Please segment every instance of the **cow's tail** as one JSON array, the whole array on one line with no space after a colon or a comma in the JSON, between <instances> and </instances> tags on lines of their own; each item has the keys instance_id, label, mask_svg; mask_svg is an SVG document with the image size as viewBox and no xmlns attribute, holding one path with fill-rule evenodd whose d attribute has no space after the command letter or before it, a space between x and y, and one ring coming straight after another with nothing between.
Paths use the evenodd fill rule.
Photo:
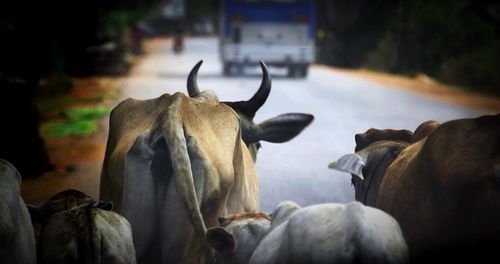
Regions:
<instances>
[{"instance_id":1,"label":"cow's tail","mask_svg":"<svg viewBox=\"0 0 500 264\"><path fill-rule=\"evenodd\" d=\"M207 230L201 214L199 203L196 194L189 156L186 141L182 117L181 113L179 111L181 105L177 105L182 101L174 101L174 103L169 106L170 108L162 119L162 133L168 147L175 179L176 188L182 203L188 215L189 220L194 228L195 232L201 236L204 236Z\"/></svg>"}]
</instances>

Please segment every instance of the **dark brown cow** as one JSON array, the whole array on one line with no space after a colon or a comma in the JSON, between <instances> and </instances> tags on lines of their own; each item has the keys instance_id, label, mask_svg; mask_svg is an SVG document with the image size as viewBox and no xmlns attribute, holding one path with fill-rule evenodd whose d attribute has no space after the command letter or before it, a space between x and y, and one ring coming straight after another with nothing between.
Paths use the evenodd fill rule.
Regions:
<instances>
[{"instance_id":1,"label":"dark brown cow","mask_svg":"<svg viewBox=\"0 0 500 264\"><path fill-rule=\"evenodd\" d=\"M412 139L413 133L407 130L396 130L390 129L382 130L371 128L364 133L355 135L356 146L355 150L357 154L346 154L337 161L330 164L329 167L343 171L350 172L353 176L351 181L355 188L355 196L356 200L370 206L376 206L376 202L379 188L387 168L410 143ZM367 175L366 179L364 175Z\"/></svg>"},{"instance_id":2,"label":"dark brown cow","mask_svg":"<svg viewBox=\"0 0 500 264\"><path fill-rule=\"evenodd\" d=\"M353 175L356 195L356 199L386 211L397 219L401 226L408 243L411 257L415 260L422 260L432 257L441 257L445 260L455 259L463 260L495 256L500 240L500 115L484 116L478 118L453 120L439 125L434 121L424 122L415 132L411 140L412 144L382 137L372 142L362 142L367 147L359 148L356 154L349 154L330 164L330 167L360 175L365 179ZM385 134L384 130L379 130L377 134ZM376 183L370 186L370 182L379 182L379 188Z\"/></svg>"}]
</instances>

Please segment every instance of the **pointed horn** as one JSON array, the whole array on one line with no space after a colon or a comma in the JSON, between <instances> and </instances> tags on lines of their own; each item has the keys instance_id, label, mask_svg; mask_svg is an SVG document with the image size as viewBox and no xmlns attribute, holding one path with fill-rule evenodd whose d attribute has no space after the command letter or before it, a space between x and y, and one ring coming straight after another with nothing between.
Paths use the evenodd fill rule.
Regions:
<instances>
[{"instance_id":1,"label":"pointed horn","mask_svg":"<svg viewBox=\"0 0 500 264\"><path fill-rule=\"evenodd\" d=\"M250 111L254 113L264 104L268 97L270 92L271 86L271 79L267 69L267 67L264 62L260 61L260 65L262 69L263 75L261 84L257 92L246 102L247 108Z\"/></svg>"},{"instance_id":2,"label":"pointed horn","mask_svg":"<svg viewBox=\"0 0 500 264\"><path fill-rule=\"evenodd\" d=\"M200 91L197 84L197 74L200 67L203 62L203 60L200 60L193 68L189 74L187 81L187 85L188 93L190 97L195 97L199 95L200 93Z\"/></svg>"}]
</instances>

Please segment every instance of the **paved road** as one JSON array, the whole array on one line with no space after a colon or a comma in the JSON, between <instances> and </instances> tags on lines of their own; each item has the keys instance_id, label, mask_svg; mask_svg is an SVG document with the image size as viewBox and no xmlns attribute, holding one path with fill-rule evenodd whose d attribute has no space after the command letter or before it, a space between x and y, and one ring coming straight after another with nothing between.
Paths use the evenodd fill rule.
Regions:
<instances>
[{"instance_id":1,"label":"paved road","mask_svg":"<svg viewBox=\"0 0 500 264\"><path fill-rule=\"evenodd\" d=\"M393 128L414 130L420 123L432 119L442 122L455 118L474 117L485 113L461 108L407 92L383 86L337 73L329 68L312 66L308 78L299 80L285 78L283 69L271 69L273 80L272 90L267 102L256 115L255 121L260 122L273 116L287 112L302 112L315 114L315 120L300 136L285 144L263 143L256 164L261 186L261 210L270 211L282 200L292 200L303 206L324 202L348 202L354 199L353 189L350 185L350 176L327 169L329 162L354 149L354 134L364 131L369 128ZM186 40L186 48L184 54L176 55L171 52L171 43L167 40L158 42L157 53L148 56L135 68L133 76L127 81L122 89L123 98L147 99L178 91L186 92L186 79L189 72L198 60L203 59L204 63L199 72L198 83L201 89L210 89L215 90L221 100L243 100L251 97L261 83L259 69L248 69L249 76L225 78L221 76L222 68L218 55L217 40L213 38L194 38Z\"/></svg>"}]
</instances>

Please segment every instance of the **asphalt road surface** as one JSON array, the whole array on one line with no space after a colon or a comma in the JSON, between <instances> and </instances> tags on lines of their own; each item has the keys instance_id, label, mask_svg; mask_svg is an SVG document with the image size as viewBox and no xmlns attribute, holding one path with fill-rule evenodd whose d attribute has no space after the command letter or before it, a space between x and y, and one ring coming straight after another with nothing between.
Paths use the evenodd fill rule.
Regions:
<instances>
[{"instance_id":1,"label":"asphalt road surface","mask_svg":"<svg viewBox=\"0 0 500 264\"><path fill-rule=\"evenodd\" d=\"M287 143L277 144L263 142L258 155L256 167L260 182L262 211L271 211L282 200L292 200L302 206L326 202L349 202L354 200L354 191L350 183L350 175L334 171L327 168L328 163L346 153L352 152L355 146L354 135L372 127L414 130L421 123L431 119L441 122L457 118L476 117L486 113L478 110L467 109L444 103L406 91L391 88L338 73L325 67L312 66L306 79L286 79L286 70L270 68L272 76L272 91L266 103L257 114L254 120L260 122L277 115L289 112L301 112L314 114L316 120L297 137ZM156 41L156 52L145 57L134 70L131 78L126 81L122 89L122 98L147 99L157 97L165 93L173 93L179 91L186 93L186 79L191 68L200 60L205 60L198 74L198 84L201 89L211 89L217 93L221 101L232 100L245 100L251 97L260 85L260 68L246 69L247 76L235 77L223 77L216 38L192 38L186 40L185 52L178 54L173 54L170 40Z\"/></svg>"}]
</instances>

